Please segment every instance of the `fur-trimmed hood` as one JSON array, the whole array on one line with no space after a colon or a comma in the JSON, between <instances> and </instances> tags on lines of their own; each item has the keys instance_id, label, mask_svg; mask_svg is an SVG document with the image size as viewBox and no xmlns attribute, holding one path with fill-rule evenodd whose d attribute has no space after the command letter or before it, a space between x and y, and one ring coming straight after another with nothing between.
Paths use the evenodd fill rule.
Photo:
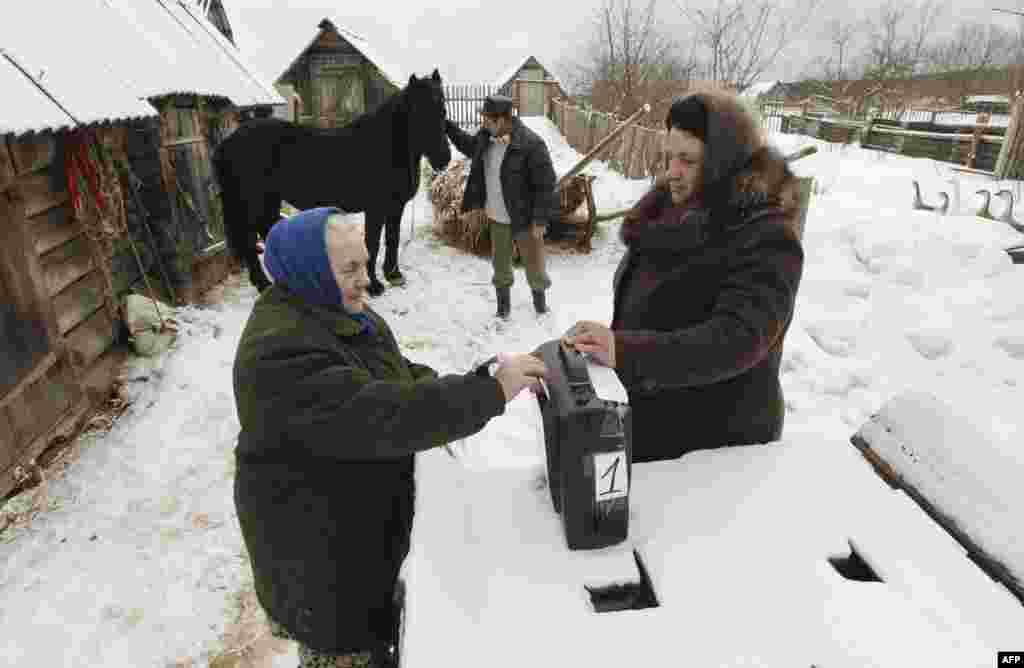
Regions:
<instances>
[{"instance_id":1,"label":"fur-trimmed hood","mask_svg":"<svg viewBox=\"0 0 1024 668\"><path fill-rule=\"evenodd\" d=\"M792 226L795 222L798 208L797 182L783 155L767 143L756 118L734 96L712 91L694 94L700 97L708 109L707 127L702 174L701 190L687 203L678 206L672 203L665 175L659 176L654 186L625 217L621 230L622 238L627 245L654 250L676 251L702 244L717 233L735 229L765 215L773 214Z\"/></svg>"}]
</instances>

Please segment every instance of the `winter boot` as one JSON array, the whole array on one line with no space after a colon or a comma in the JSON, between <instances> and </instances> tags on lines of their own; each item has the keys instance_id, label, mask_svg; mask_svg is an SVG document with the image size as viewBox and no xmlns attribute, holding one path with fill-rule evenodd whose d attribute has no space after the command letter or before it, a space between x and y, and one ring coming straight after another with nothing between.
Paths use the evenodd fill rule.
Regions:
<instances>
[{"instance_id":1,"label":"winter boot","mask_svg":"<svg viewBox=\"0 0 1024 668\"><path fill-rule=\"evenodd\" d=\"M510 312L510 287L496 287L497 305L497 311L496 316L503 319L508 319Z\"/></svg>"},{"instance_id":2,"label":"winter boot","mask_svg":"<svg viewBox=\"0 0 1024 668\"><path fill-rule=\"evenodd\" d=\"M534 308L537 314L543 314L548 311L546 303L545 292L543 291L534 290L532 292Z\"/></svg>"}]
</instances>

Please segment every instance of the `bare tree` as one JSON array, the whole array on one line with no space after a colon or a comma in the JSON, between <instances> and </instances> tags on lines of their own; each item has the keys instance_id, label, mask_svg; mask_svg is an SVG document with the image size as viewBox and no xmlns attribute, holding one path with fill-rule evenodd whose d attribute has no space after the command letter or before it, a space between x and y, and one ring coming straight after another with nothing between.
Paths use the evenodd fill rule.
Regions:
<instances>
[{"instance_id":1,"label":"bare tree","mask_svg":"<svg viewBox=\"0 0 1024 668\"><path fill-rule=\"evenodd\" d=\"M930 50L927 58L926 69L934 73L953 72L975 72L997 64L1006 53L1012 50L1015 38L1010 32L996 25L972 22L959 24L952 36L938 43Z\"/></svg>"},{"instance_id":2,"label":"bare tree","mask_svg":"<svg viewBox=\"0 0 1024 668\"><path fill-rule=\"evenodd\" d=\"M850 53L854 39L860 31L862 25L839 18L834 18L827 23L827 35L832 49L832 54L829 59L829 63L826 67L826 77L833 82L847 79L847 69L850 65Z\"/></svg>"},{"instance_id":3,"label":"bare tree","mask_svg":"<svg viewBox=\"0 0 1024 668\"><path fill-rule=\"evenodd\" d=\"M875 16L866 20L865 27L868 39L867 61L864 76L878 81L911 77L920 66L934 32L946 7L945 3L939 0L922 0L916 5L908 5L892 0L886 0L878 9Z\"/></svg>"},{"instance_id":4,"label":"bare tree","mask_svg":"<svg viewBox=\"0 0 1024 668\"><path fill-rule=\"evenodd\" d=\"M593 95L596 84L603 86L605 94L613 98L609 108L611 112L630 113L638 103L637 98L647 82L688 80L694 68L693 59L681 56L677 43L660 29L656 12L658 0L647 0L646 6L634 7L634 0L605 0L592 17L586 41L579 57L564 63L572 86L585 95Z\"/></svg>"},{"instance_id":5,"label":"bare tree","mask_svg":"<svg viewBox=\"0 0 1024 668\"><path fill-rule=\"evenodd\" d=\"M711 8L692 8L685 4L686 0L677 0L681 11L691 23L696 33L695 40L703 49L703 67L702 76L713 81L730 85L742 92L774 66L781 53L790 46L794 36L806 26L820 0L791 0L784 6L773 0L715 0Z\"/></svg>"}]
</instances>

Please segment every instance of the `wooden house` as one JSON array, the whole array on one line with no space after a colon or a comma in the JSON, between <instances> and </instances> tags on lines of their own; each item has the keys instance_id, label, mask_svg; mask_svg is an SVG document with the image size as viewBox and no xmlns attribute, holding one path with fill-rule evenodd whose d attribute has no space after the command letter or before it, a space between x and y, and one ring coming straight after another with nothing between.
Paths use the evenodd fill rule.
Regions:
<instances>
[{"instance_id":1,"label":"wooden house","mask_svg":"<svg viewBox=\"0 0 1024 668\"><path fill-rule=\"evenodd\" d=\"M345 125L358 115L372 111L404 86L401 76L380 60L367 40L352 32L339 27L327 17L318 24L318 30L311 40L307 37L298 53L275 82L278 90L291 99L293 114L297 122L322 127L339 127Z\"/></svg>"},{"instance_id":2,"label":"wooden house","mask_svg":"<svg viewBox=\"0 0 1024 668\"><path fill-rule=\"evenodd\" d=\"M561 83L554 74L531 55L517 60L494 80L493 86L498 93L513 98L519 114L526 116L545 116L550 112L550 99L566 96Z\"/></svg>"},{"instance_id":3,"label":"wooden house","mask_svg":"<svg viewBox=\"0 0 1024 668\"><path fill-rule=\"evenodd\" d=\"M18 485L22 470L57 437L71 432L109 392L125 350L119 298L131 291L144 292L146 282L180 301L194 301L202 290L225 275L230 265L218 224L216 188L209 168L209 149L238 122L239 109L254 111L283 102L268 84L253 76L232 46L193 5L165 0L148 3L108 0L101 5L41 0L21 6L17 18L0 24L0 87L4 92L0 113L0 498Z\"/></svg>"}]
</instances>

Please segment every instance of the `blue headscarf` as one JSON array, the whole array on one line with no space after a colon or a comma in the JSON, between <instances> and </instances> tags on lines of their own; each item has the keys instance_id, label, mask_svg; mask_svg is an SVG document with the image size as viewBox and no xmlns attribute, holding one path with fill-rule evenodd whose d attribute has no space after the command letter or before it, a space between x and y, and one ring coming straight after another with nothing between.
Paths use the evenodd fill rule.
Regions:
<instances>
[{"instance_id":1,"label":"blue headscarf","mask_svg":"<svg viewBox=\"0 0 1024 668\"><path fill-rule=\"evenodd\" d=\"M329 215L342 213L340 209L332 207L322 207L307 210L274 224L266 240L263 258L265 268L274 282L284 285L289 291L298 295L307 301L329 309L344 312L359 323L361 332L374 332L372 321L365 313L349 313L344 309L341 292L331 268L326 245L326 225Z\"/></svg>"}]
</instances>

